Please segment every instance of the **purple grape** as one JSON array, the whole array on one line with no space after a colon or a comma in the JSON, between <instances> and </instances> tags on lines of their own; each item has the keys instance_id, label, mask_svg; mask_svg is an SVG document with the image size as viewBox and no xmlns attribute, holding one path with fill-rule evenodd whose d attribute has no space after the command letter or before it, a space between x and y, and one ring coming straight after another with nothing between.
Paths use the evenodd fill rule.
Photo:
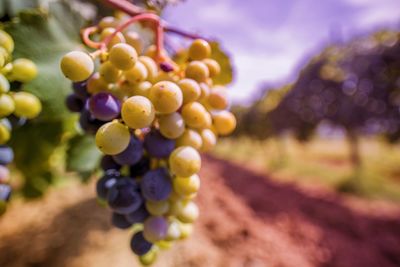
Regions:
<instances>
[{"instance_id":1,"label":"purple grape","mask_svg":"<svg viewBox=\"0 0 400 267\"><path fill-rule=\"evenodd\" d=\"M165 72L170 72L174 70L173 66L169 63L167 62L163 62L161 63L160 64L160 69Z\"/></svg>"},{"instance_id":2,"label":"purple grape","mask_svg":"<svg viewBox=\"0 0 400 267\"><path fill-rule=\"evenodd\" d=\"M132 136L130 140L130 142L128 146L124 151L117 155L113 156L113 158L118 164L123 165L131 165L135 164L140 161L141 158L143 154L143 146L141 141L134 136Z\"/></svg>"},{"instance_id":3,"label":"purple grape","mask_svg":"<svg viewBox=\"0 0 400 267\"><path fill-rule=\"evenodd\" d=\"M101 199L107 199L107 196L110 189L117 181L118 178L120 178L120 174L118 171L114 170L109 170L105 172L105 174L97 181L96 188L97 196Z\"/></svg>"},{"instance_id":4,"label":"purple grape","mask_svg":"<svg viewBox=\"0 0 400 267\"><path fill-rule=\"evenodd\" d=\"M111 221L114 226L120 229L127 229L131 227L132 225L132 223L131 223L127 220L125 215L122 215L117 213L113 213L112 216Z\"/></svg>"},{"instance_id":5,"label":"purple grape","mask_svg":"<svg viewBox=\"0 0 400 267\"><path fill-rule=\"evenodd\" d=\"M133 212L139 208L143 203L143 199L138 191L139 187L133 179L127 178L121 178L111 187L108 193L107 198L109 206L113 209L114 212L121 214L128 214Z\"/></svg>"},{"instance_id":6,"label":"purple grape","mask_svg":"<svg viewBox=\"0 0 400 267\"><path fill-rule=\"evenodd\" d=\"M12 192L10 185L6 184L0 184L0 201L8 201L11 195L11 190Z\"/></svg>"},{"instance_id":7,"label":"purple grape","mask_svg":"<svg viewBox=\"0 0 400 267\"><path fill-rule=\"evenodd\" d=\"M66 99L66 105L69 111L70 110L72 112L81 112L84 107L84 101L78 97L74 94L70 94Z\"/></svg>"},{"instance_id":8,"label":"purple grape","mask_svg":"<svg viewBox=\"0 0 400 267\"><path fill-rule=\"evenodd\" d=\"M140 161L130 167L130 176L133 177L138 177L142 176L147 172L150 170L150 161L149 157L145 156L143 156L140 160Z\"/></svg>"},{"instance_id":9,"label":"purple grape","mask_svg":"<svg viewBox=\"0 0 400 267\"><path fill-rule=\"evenodd\" d=\"M91 134L95 134L100 127L105 123L101 121L94 118L89 111L85 108L84 108L81 113L79 121L79 123L82 129L87 133Z\"/></svg>"},{"instance_id":10,"label":"purple grape","mask_svg":"<svg viewBox=\"0 0 400 267\"><path fill-rule=\"evenodd\" d=\"M132 224L139 223L143 223L145 219L149 217L150 215L145 207L145 205L142 205L142 206L132 213L130 213L126 215L126 219Z\"/></svg>"},{"instance_id":11,"label":"purple grape","mask_svg":"<svg viewBox=\"0 0 400 267\"><path fill-rule=\"evenodd\" d=\"M171 154L175 147L175 141L171 139L168 139L163 136L162 136L160 132L155 130L150 131L145 137L144 142L144 146L148 153L151 157L160 158L165 158L169 156Z\"/></svg>"},{"instance_id":12,"label":"purple grape","mask_svg":"<svg viewBox=\"0 0 400 267\"><path fill-rule=\"evenodd\" d=\"M102 158L100 165L101 167L104 171L111 170L120 170L121 168L121 166L117 163L115 161L112 156L108 155L104 155Z\"/></svg>"},{"instance_id":13,"label":"purple grape","mask_svg":"<svg viewBox=\"0 0 400 267\"><path fill-rule=\"evenodd\" d=\"M155 242L163 239L166 237L168 229L168 223L166 219L164 217L160 216L149 217L144 223L143 228L144 237L149 241Z\"/></svg>"},{"instance_id":14,"label":"purple grape","mask_svg":"<svg viewBox=\"0 0 400 267\"><path fill-rule=\"evenodd\" d=\"M131 248L134 253L139 256L143 255L150 251L153 245L144 238L143 233L142 231L135 233L131 240Z\"/></svg>"},{"instance_id":15,"label":"purple grape","mask_svg":"<svg viewBox=\"0 0 400 267\"><path fill-rule=\"evenodd\" d=\"M120 112L121 106L120 102L117 98L112 95L107 93L102 92L94 95L90 97L89 102L89 109L92 115L97 119L104 121L109 121L118 117Z\"/></svg>"},{"instance_id":16,"label":"purple grape","mask_svg":"<svg viewBox=\"0 0 400 267\"><path fill-rule=\"evenodd\" d=\"M78 82L74 82L72 85L73 90L77 97L84 101L88 98L90 97L90 95L87 91L87 79L86 81Z\"/></svg>"},{"instance_id":17,"label":"purple grape","mask_svg":"<svg viewBox=\"0 0 400 267\"><path fill-rule=\"evenodd\" d=\"M7 146L0 146L0 165L6 165L12 162L14 157L14 154L12 148Z\"/></svg>"},{"instance_id":18,"label":"purple grape","mask_svg":"<svg viewBox=\"0 0 400 267\"><path fill-rule=\"evenodd\" d=\"M148 171L143 177L141 181L141 186L142 194L145 199L153 201L161 201L167 199L170 194L172 190L171 179L168 172L165 168L159 168L154 170Z\"/></svg>"}]
</instances>

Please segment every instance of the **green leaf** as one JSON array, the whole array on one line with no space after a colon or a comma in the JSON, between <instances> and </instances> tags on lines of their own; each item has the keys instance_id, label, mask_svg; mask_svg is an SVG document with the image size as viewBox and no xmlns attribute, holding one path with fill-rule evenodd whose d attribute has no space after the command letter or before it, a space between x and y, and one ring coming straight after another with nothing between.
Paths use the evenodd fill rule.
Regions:
<instances>
[{"instance_id":1,"label":"green leaf","mask_svg":"<svg viewBox=\"0 0 400 267\"><path fill-rule=\"evenodd\" d=\"M221 68L221 73L217 76L213 78L214 85L215 84L226 85L232 82L233 78L233 68L230 57L229 56L221 47L221 45L217 42L210 42L211 47L212 49L212 53L211 57L219 63Z\"/></svg>"}]
</instances>

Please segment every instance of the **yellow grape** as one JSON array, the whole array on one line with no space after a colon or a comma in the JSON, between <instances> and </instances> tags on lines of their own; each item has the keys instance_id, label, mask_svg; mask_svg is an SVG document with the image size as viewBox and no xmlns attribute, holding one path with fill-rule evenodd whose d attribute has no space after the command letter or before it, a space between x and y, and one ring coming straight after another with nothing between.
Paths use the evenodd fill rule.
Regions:
<instances>
[{"instance_id":1,"label":"yellow grape","mask_svg":"<svg viewBox=\"0 0 400 267\"><path fill-rule=\"evenodd\" d=\"M181 234L179 222L175 219L176 220L170 219L169 222L167 233L167 235L165 239L167 241L172 241L177 240L180 238Z\"/></svg>"},{"instance_id":2,"label":"yellow grape","mask_svg":"<svg viewBox=\"0 0 400 267\"><path fill-rule=\"evenodd\" d=\"M102 125L99 129L96 134L95 139L97 147L105 154L110 155L115 155L120 153L125 150L128 146L130 141L131 136L128 127L121 123L115 120Z\"/></svg>"},{"instance_id":3,"label":"yellow grape","mask_svg":"<svg viewBox=\"0 0 400 267\"><path fill-rule=\"evenodd\" d=\"M195 81L191 79L183 79L178 82L178 85L181 89L183 97L183 104L184 104L195 101L200 98L201 93L201 89L198 83Z\"/></svg>"},{"instance_id":4,"label":"yellow grape","mask_svg":"<svg viewBox=\"0 0 400 267\"><path fill-rule=\"evenodd\" d=\"M202 138L198 132L190 129L186 129L182 135L176 140L176 145L177 147L184 146L190 146L198 150L201 148L202 144Z\"/></svg>"},{"instance_id":5,"label":"yellow grape","mask_svg":"<svg viewBox=\"0 0 400 267\"><path fill-rule=\"evenodd\" d=\"M10 84L6 77L4 75L0 74L0 93L5 93L9 91L10 89Z\"/></svg>"},{"instance_id":6,"label":"yellow grape","mask_svg":"<svg viewBox=\"0 0 400 267\"><path fill-rule=\"evenodd\" d=\"M110 83L114 83L118 81L121 75L121 71L113 65L110 61L105 61L107 62L102 63L99 68L99 72L100 76L104 79L105 82Z\"/></svg>"},{"instance_id":7,"label":"yellow grape","mask_svg":"<svg viewBox=\"0 0 400 267\"><path fill-rule=\"evenodd\" d=\"M215 128L219 135L228 135L234 131L236 127L236 119L234 115L231 112L227 111L222 111L212 115L213 123L213 125Z\"/></svg>"},{"instance_id":8,"label":"yellow grape","mask_svg":"<svg viewBox=\"0 0 400 267\"><path fill-rule=\"evenodd\" d=\"M156 58L156 46L154 45L150 45L146 50L144 54L144 55L153 59L154 61ZM166 50L162 50L161 53L161 58L168 58L168 56Z\"/></svg>"},{"instance_id":9,"label":"yellow grape","mask_svg":"<svg viewBox=\"0 0 400 267\"><path fill-rule=\"evenodd\" d=\"M144 128L150 126L154 120L155 116L155 110L153 105L149 99L145 97L141 96L132 96L125 101L122 105L121 113L123 121L131 128L136 129Z\"/></svg>"},{"instance_id":10,"label":"yellow grape","mask_svg":"<svg viewBox=\"0 0 400 267\"><path fill-rule=\"evenodd\" d=\"M152 86L152 84L151 83L147 81L145 81L132 85L132 87L130 91L132 94L133 95L138 95L146 97L150 96L149 95L150 90Z\"/></svg>"},{"instance_id":11,"label":"yellow grape","mask_svg":"<svg viewBox=\"0 0 400 267\"><path fill-rule=\"evenodd\" d=\"M215 86L210 92L208 99L208 103L211 107L211 108L219 110L225 109L227 108L229 104L228 99L228 94L227 89L221 86Z\"/></svg>"},{"instance_id":12,"label":"yellow grape","mask_svg":"<svg viewBox=\"0 0 400 267\"><path fill-rule=\"evenodd\" d=\"M137 83L142 82L146 80L148 75L148 72L146 67L142 62L138 61L134 66L134 67L124 72L124 75L127 81L128 81L131 83Z\"/></svg>"},{"instance_id":13,"label":"yellow grape","mask_svg":"<svg viewBox=\"0 0 400 267\"><path fill-rule=\"evenodd\" d=\"M118 32L111 40L107 46L109 50L110 49L115 45L121 43L125 43L125 39L122 33L120 32ZM100 40L103 41L110 35L114 33L115 31L115 29L110 27L103 29L100 35Z\"/></svg>"},{"instance_id":14,"label":"yellow grape","mask_svg":"<svg viewBox=\"0 0 400 267\"><path fill-rule=\"evenodd\" d=\"M118 22L114 17L110 16L105 16L107 17L103 17L98 24L98 27L102 30L106 28L114 28L118 26Z\"/></svg>"},{"instance_id":15,"label":"yellow grape","mask_svg":"<svg viewBox=\"0 0 400 267\"><path fill-rule=\"evenodd\" d=\"M163 250L166 250L171 248L174 242L173 241L161 240L156 242L155 241L155 245L159 248Z\"/></svg>"},{"instance_id":16,"label":"yellow grape","mask_svg":"<svg viewBox=\"0 0 400 267\"><path fill-rule=\"evenodd\" d=\"M209 76L209 72L208 68L206 64L200 61L191 61L186 68L185 72L186 78L190 78L200 83L201 82L205 82Z\"/></svg>"},{"instance_id":17,"label":"yellow grape","mask_svg":"<svg viewBox=\"0 0 400 267\"><path fill-rule=\"evenodd\" d=\"M153 59L149 57L145 56L140 56L138 60L145 65L146 68L148 73L147 79L150 81L152 81L156 78L158 73L158 69L157 65Z\"/></svg>"},{"instance_id":18,"label":"yellow grape","mask_svg":"<svg viewBox=\"0 0 400 267\"><path fill-rule=\"evenodd\" d=\"M147 210L151 215L158 216L166 214L169 210L170 205L168 201L151 201L147 200L145 204Z\"/></svg>"},{"instance_id":19,"label":"yellow grape","mask_svg":"<svg viewBox=\"0 0 400 267\"><path fill-rule=\"evenodd\" d=\"M206 101L208 98L210 94L210 89L209 85L208 85L205 83L200 83L200 87L201 91L200 99L199 99L202 103L202 101Z\"/></svg>"},{"instance_id":20,"label":"yellow grape","mask_svg":"<svg viewBox=\"0 0 400 267\"><path fill-rule=\"evenodd\" d=\"M9 74L9 79L14 80L25 83L30 81L34 79L37 75L38 71L36 66L34 62L28 59L23 58L17 59L12 63L13 68L11 72Z\"/></svg>"},{"instance_id":21,"label":"yellow grape","mask_svg":"<svg viewBox=\"0 0 400 267\"><path fill-rule=\"evenodd\" d=\"M196 128L205 128L210 124L211 120L211 116L208 112L204 107L203 105L197 102L191 102L183 106L182 111L182 116L185 122L189 127Z\"/></svg>"},{"instance_id":22,"label":"yellow grape","mask_svg":"<svg viewBox=\"0 0 400 267\"><path fill-rule=\"evenodd\" d=\"M150 251L143 255L139 256L139 260L142 265L147 266L151 265L156 261L157 257L157 250L153 249L150 250Z\"/></svg>"},{"instance_id":23,"label":"yellow grape","mask_svg":"<svg viewBox=\"0 0 400 267\"><path fill-rule=\"evenodd\" d=\"M209 70L209 76L212 77L218 76L220 74L221 68L219 64L216 60L207 58L202 61L205 63Z\"/></svg>"},{"instance_id":24,"label":"yellow grape","mask_svg":"<svg viewBox=\"0 0 400 267\"><path fill-rule=\"evenodd\" d=\"M9 34L2 30L0 30L0 46L3 47L10 55L13 52L14 48L14 42L12 38Z\"/></svg>"},{"instance_id":25,"label":"yellow grape","mask_svg":"<svg viewBox=\"0 0 400 267\"><path fill-rule=\"evenodd\" d=\"M108 83L102 78L98 72L96 72L88 79L87 86L87 91L91 94L95 94L100 92L104 92L108 90Z\"/></svg>"},{"instance_id":26,"label":"yellow grape","mask_svg":"<svg viewBox=\"0 0 400 267\"><path fill-rule=\"evenodd\" d=\"M193 41L189 48L188 54L189 52L189 58L192 60L201 60L210 57L211 53L211 48L208 42L202 39L197 39Z\"/></svg>"},{"instance_id":27,"label":"yellow grape","mask_svg":"<svg viewBox=\"0 0 400 267\"><path fill-rule=\"evenodd\" d=\"M202 145L200 150L203 152L207 152L212 150L215 146L217 142L217 138L213 131L212 131L209 129L204 129L201 131Z\"/></svg>"},{"instance_id":28,"label":"yellow grape","mask_svg":"<svg viewBox=\"0 0 400 267\"><path fill-rule=\"evenodd\" d=\"M5 50L6 49L0 46L0 68L3 68L5 66L9 56L7 51Z\"/></svg>"},{"instance_id":29,"label":"yellow grape","mask_svg":"<svg viewBox=\"0 0 400 267\"><path fill-rule=\"evenodd\" d=\"M184 205L182 210L178 213L177 218L181 221L185 223L192 223L197 220L197 219L199 215L199 209L197 205L193 202L189 202Z\"/></svg>"},{"instance_id":30,"label":"yellow grape","mask_svg":"<svg viewBox=\"0 0 400 267\"><path fill-rule=\"evenodd\" d=\"M189 237L193 232L193 224L189 223L184 223L180 222L180 230L181 234L180 239L185 239Z\"/></svg>"},{"instance_id":31,"label":"yellow grape","mask_svg":"<svg viewBox=\"0 0 400 267\"><path fill-rule=\"evenodd\" d=\"M159 128L160 131L163 136L170 139L175 139L182 135L185 130L185 125L184 121L182 117L179 113L175 112L170 114L164 115L162 115L158 118Z\"/></svg>"},{"instance_id":32,"label":"yellow grape","mask_svg":"<svg viewBox=\"0 0 400 267\"><path fill-rule=\"evenodd\" d=\"M2 145L6 143L7 143L7 140L8 142L11 136L10 129L7 128L6 125L5 125L1 123L0 126L0 145Z\"/></svg>"},{"instance_id":33,"label":"yellow grape","mask_svg":"<svg viewBox=\"0 0 400 267\"><path fill-rule=\"evenodd\" d=\"M179 147L174 150L171 154L169 158L169 163L171 171L176 175L182 177L188 177L200 171L201 165L201 158L198 152L194 148L187 146Z\"/></svg>"},{"instance_id":34,"label":"yellow grape","mask_svg":"<svg viewBox=\"0 0 400 267\"><path fill-rule=\"evenodd\" d=\"M92 58L86 53L79 51L72 51L63 56L60 63L62 71L65 77L75 82L83 81L89 78L92 73L93 73L94 69L94 63Z\"/></svg>"},{"instance_id":35,"label":"yellow grape","mask_svg":"<svg viewBox=\"0 0 400 267\"><path fill-rule=\"evenodd\" d=\"M181 195L185 196L189 196L192 194L197 193L200 188L200 180L199 175L195 174L189 177L176 177L173 181L173 187L174 191Z\"/></svg>"},{"instance_id":36,"label":"yellow grape","mask_svg":"<svg viewBox=\"0 0 400 267\"><path fill-rule=\"evenodd\" d=\"M13 99L10 95L6 94L1 94L0 97L0 118L6 117L7 116L13 113L15 109L15 104Z\"/></svg>"},{"instance_id":37,"label":"yellow grape","mask_svg":"<svg viewBox=\"0 0 400 267\"><path fill-rule=\"evenodd\" d=\"M42 110L42 106L40 100L34 95L30 93L26 92L17 92L12 95L15 105L15 107L14 114L19 117L24 117L30 119L37 117L41 111Z\"/></svg>"},{"instance_id":38,"label":"yellow grape","mask_svg":"<svg viewBox=\"0 0 400 267\"><path fill-rule=\"evenodd\" d=\"M182 104L183 99L181 90L175 83L167 81L163 81L157 83L151 88L149 93L149 97L153 104L157 112L164 114L172 113L178 110Z\"/></svg>"},{"instance_id":39,"label":"yellow grape","mask_svg":"<svg viewBox=\"0 0 400 267\"><path fill-rule=\"evenodd\" d=\"M135 48L138 54L141 54L143 50L143 42L140 37L138 33L133 31L127 31L124 35L127 44L128 44Z\"/></svg>"},{"instance_id":40,"label":"yellow grape","mask_svg":"<svg viewBox=\"0 0 400 267\"><path fill-rule=\"evenodd\" d=\"M111 63L119 69L124 70L128 70L134 66L138 58L136 50L131 46L127 44L123 43L118 43L112 47L109 53L109 59Z\"/></svg>"}]
</instances>

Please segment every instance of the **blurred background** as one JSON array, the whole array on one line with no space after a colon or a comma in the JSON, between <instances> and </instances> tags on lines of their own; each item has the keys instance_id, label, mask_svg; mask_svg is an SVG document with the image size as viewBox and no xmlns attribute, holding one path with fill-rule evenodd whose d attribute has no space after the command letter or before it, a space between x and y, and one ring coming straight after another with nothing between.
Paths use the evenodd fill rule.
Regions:
<instances>
[{"instance_id":1,"label":"blurred background","mask_svg":"<svg viewBox=\"0 0 400 267\"><path fill-rule=\"evenodd\" d=\"M400 266L400 2L396 0L250 0L246 1L232 0L153 0L132 2L158 10L171 25L216 40L220 60L225 62L222 83L227 84L232 98L231 108L237 117L238 127L231 137L221 138L213 152L204 156L201 191L198 202L202 213L193 237L162 254L155 266L302 266L373 267ZM39 65L40 77L26 89L39 95L44 103L44 114L32 124L16 132L12 142L18 162L14 168L13 184L17 192L5 215L0 218L0 267L36 267L139 266L128 247L129 234L112 228L107 210L97 204L94 195L94 174L99 158L90 140L76 138L72 129L76 119L64 106L64 98L72 89L58 71L59 59L65 52L81 46L78 33L80 28L113 11L100 1L0 0L0 13L5 26L16 41L16 55L32 58ZM167 35L168 51L173 55L188 41ZM33 137L26 141L27 132ZM29 45L17 45L28 41Z\"/></svg>"}]
</instances>

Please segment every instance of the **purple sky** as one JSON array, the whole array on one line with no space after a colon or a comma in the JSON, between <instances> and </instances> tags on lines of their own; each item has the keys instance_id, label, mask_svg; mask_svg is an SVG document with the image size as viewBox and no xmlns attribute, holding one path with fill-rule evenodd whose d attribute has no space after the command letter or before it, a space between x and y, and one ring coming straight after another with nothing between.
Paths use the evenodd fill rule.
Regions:
<instances>
[{"instance_id":1,"label":"purple sky","mask_svg":"<svg viewBox=\"0 0 400 267\"><path fill-rule=\"evenodd\" d=\"M245 0L186 0L185 2L167 9L164 14L164 18L172 24L184 29L200 33L212 37L217 37L225 48L232 54L236 70L235 80L230 87L231 95L235 102L246 102L260 83L265 82L277 83L289 81L295 79L300 63L304 61L305 57L311 55L333 40L347 40L356 35L385 27L400 29L400 0Z\"/></svg>"}]
</instances>

